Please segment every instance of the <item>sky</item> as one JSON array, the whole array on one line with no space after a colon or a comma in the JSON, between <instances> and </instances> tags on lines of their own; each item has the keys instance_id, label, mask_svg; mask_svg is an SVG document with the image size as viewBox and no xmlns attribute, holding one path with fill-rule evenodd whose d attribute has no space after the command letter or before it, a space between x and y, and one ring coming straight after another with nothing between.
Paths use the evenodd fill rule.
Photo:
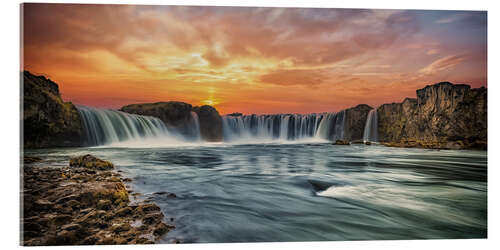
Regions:
<instances>
[{"instance_id":1,"label":"sky","mask_svg":"<svg viewBox=\"0 0 500 250\"><path fill-rule=\"evenodd\" d=\"M177 6L111 5L45 4L23 4L22 15L21 69L45 76L58 83L63 99L81 105L116 109L128 104L165 101L182 101L194 105L212 105L222 114L237 112L248 114L301 113L334 112L363 103L376 107L385 103L400 102L406 97L415 97L417 89L442 81L468 84L474 87L487 86L487 13L478 11L398 10L298 8L197 7Z\"/></svg>"}]
</instances>

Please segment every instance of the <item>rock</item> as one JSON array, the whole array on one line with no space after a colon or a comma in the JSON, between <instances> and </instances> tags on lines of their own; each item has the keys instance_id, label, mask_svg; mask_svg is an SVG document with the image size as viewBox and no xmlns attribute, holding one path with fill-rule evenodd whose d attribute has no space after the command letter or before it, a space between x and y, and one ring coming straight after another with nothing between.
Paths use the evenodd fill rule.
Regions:
<instances>
[{"instance_id":1,"label":"rock","mask_svg":"<svg viewBox=\"0 0 500 250\"><path fill-rule=\"evenodd\" d=\"M171 101L169 102L146 103L140 104L133 104L122 107L120 110L121 111L133 114L144 115L156 117L163 121L169 128L175 129L183 133L187 133L186 129L192 121L191 118L192 105L187 103Z\"/></svg>"},{"instance_id":2,"label":"rock","mask_svg":"<svg viewBox=\"0 0 500 250\"><path fill-rule=\"evenodd\" d=\"M197 107L193 108L193 111L198 115L200 126L200 131L201 137L206 141L217 142L223 140L223 131L222 118L216 109L208 105L203 105L205 106Z\"/></svg>"},{"instance_id":3,"label":"rock","mask_svg":"<svg viewBox=\"0 0 500 250\"><path fill-rule=\"evenodd\" d=\"M153 235L160 236L168 232L169 231L169 227L164 223L159 223L155 228L153 232L155 234Z\"/></svg>"},{"instance_id":4,"label":"rock","mask_svg":"<svg viewBox=\"0 0 500 250\"><path fill-rule=\"evenodd\" d=\"M42 159L40 157L30 156L32 157L28 156L24 156L23 160L24 164L29 164L41 161Z\"/></svg>"},{"instance_id":5,"label":"rock","mask_svg":"<svg viewBox=\"0 0 500 250\"><path fill-rule=\"evenodd\" d=\"M149 225L157 223L155 222L160 222L164 217L163 213L151 213L153 214L148 214L144 216L143 221L143 223Z\"/></svg>"},{"instance_id":6,"label":"rock","mask_svg":"<svg viewBox=\"0 0 500 250\"><path fill-rule=\"evenodd\" d=\"M388 146L418 147L444 149L462 149L467 148L486 149L487 141L487 88L471 89L469 85L442 82L417 90L417 99L407 98L401 103L384 104L377 109L378 117L378 128L379 140Z\"/></svg>"},{"instance_id":7,"label":"rock","mask_svg":"<svg viewBox=\"0 0 500 250\"><path fill-rule=\"evenodd\" d=\"M368 114L373 108L365 104L360 104L355 107L351 108L345 110L344 133L344 139L348 141L363 140L364 130Z\"/></svg>"},{"instance_id":8,"label":"rock","mask_svg":"<svg viewBox=\"0 0 500 250\"><path fill-rule=\"evenodd\" d=\"M115 214L115 216L123 216L131 213L132 212L132 208L128 207L126 207L119 209Z\"/></svg>"},{"instance_id":9,"label":"rock","mask_svg":"<svg viewBox=\"0 0 500 250\"><path fill-rule=\"evenodd\" d=\"M350 145L349 141L345 140L337 140L331 145Z\"/></svg>"},{"instance_id":10,"label":"rock","mask_svg":"<svg viewBox=\"0 0 500 250\"><path fill-rule=\"evenodd\" d=\"M72 231L77 231L81 229L82 228L79 224L73 223L69 224L68 224L61 227L61 230Z\"/></svg>"},{"instance_id":11,"label":"rock","mask_svg":"<svg viewBox=\"0 0 500 250\"><path fill-rule=\"evenodd\" d=\"M147 213L156 211L160 211L160 208L155 204L140 204L136 209L137 211Z\"/></svg>"},{"instance_id":12,"label":"rock","mask_svg":"<svg viewBox=\"0 0 500 250\"><path fill-rule=\"evenodd\" d=\"M69 245L78 240L78 239L75 232L74 231L70 231L64 230L59 232L54 236L49 238L47 242L48 245Z\"/></svg>"},{"instance_id":13,"label":"rock","mask_svg":"<svg viewBox=\"0 0 500 250\"><path fill-rule=\"evenodd\" d=\"M114 166L111 162L103 160L100 159L89 154L85 155L73 158L70 161L70 167L80 167L99 170L110 170L114 168Z\"/></svg>"},{"instance_id":14,"label":"rock","mask_svg":"<svg viewBox=\"0 0 500 250\"><path fill-rule=\"evenodd\" d=\"M36 76L25 70L21 76L23 87L23 138L24 148L31 148L61 147L66 146L81 146L83 131L79 114L75 106L70 102L64 102L60 95L58 85L54 82L43 76Z\"/></svg>"},{"instance_id":15,"label":"rock","mask_svg":"<svg viewBox=\"0 0 500 250\"><path fill-rule=\"evenodd\" d=\"M39 211L41 211L50 210L54 205L55 204L45 199L41 199L34 202L35 208Z\"/></svg>"},{"instance_id":16,"label":"rock","mask_svg":"<svg viewBox=\"0 0 500 250\"><path fill-rule=\"evenodd\" d=\"M365 145L369 145L373 144L369 141L365 142Z\"/></svg>"},{"instance_id":17,"label":"rock","mask_svg":"<svg viewBox=\"0 0 500 250\"><path fill-rule=\"evenodd\" d=\"M67 202L66 205L72 208L79 208L80 206L80 202L79 202L75 200L71 200Z\"/></svg>"},{"instance_id":18,"label":"rock","mask_svg":"<svg viewBox=\"0 0 500 250\"><path fill-rule=\"evenodd\" d=\"M129 231L131 228L130 224L126 223L120 223L118 224L113 224L111 230L116 233L127 231Z\"/></svg>"},{"instance_id":19,"label":"rock","mask_svg":"<svg viewBox=\"0 0 500 250\"><path fill-rule=\"evenodd\" d=\"M111 208L112 204L113 203L109 200L99 200L98 205L97 203L97 208L100 209L105 210L109 210Z\"/></svg>"},{"instance_id":20,"label":"rock","mask_svg":"<svg viewBox=\"0 0 500 250\"><path fill-rule=\"evenodd\" d=\"M165 123L169 129L175 130L184 135L192 135L193 116L192 112L195 112L199 119L200 133L203 139L209 141L222 141L223 137L222 130L222 118L216 109L208 105L193 108L191 104L180 102L171 101L169 102L148 103L138 104L133 104L122 107L119 111L135 114L157 117Z\"/></svg>"}]
</instances>

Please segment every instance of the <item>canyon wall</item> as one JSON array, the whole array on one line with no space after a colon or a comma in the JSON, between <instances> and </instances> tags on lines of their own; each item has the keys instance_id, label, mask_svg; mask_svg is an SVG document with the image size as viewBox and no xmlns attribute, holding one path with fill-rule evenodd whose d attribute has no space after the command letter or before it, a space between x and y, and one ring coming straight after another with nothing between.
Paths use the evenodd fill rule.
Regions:
<instances>
[{"instance_id":1,"label":"canyon wall","mask_svg":"<svg viewBox=\"0 0 500 250\"><path fill-rule=\"evenodd\" d=\"M487 88L471 89L469 85L442 82L417 90L417 99L407 98L401 103L384 104L377 109L378 115L378 124L379 140L389 146L437 148L463 149L465 148L486 149L487 145Z\"/></svg>"},{"instance_id":2,"label":"canyon wall","mask_svg":"<svg viewBox=\"0 0 500 250\"><path fill-rule=\"evenodd\" d=\"M82 128L79 114L75 106L70 102L63 102L60 95L58 85L49 79L42 76L36 76L27 71L21 72L23 94L22 98L23 102L23 110L22 125L24 129L23 138L24 147L29 148L60 147L81 145L82 135Z\"/></svg>"}]
</instances>

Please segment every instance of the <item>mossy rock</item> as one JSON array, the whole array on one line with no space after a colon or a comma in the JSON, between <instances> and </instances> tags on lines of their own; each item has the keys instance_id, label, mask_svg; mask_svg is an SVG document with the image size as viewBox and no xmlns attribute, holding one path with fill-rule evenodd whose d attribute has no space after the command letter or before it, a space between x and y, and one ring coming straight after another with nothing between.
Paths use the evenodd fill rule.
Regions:
<instances>
[{"instance_id":1,"label":"mossy rock","mask_svg":"<svg viewBox=\"0 0 500 250\"><path fill-rule=\"evenodd\" d=\"M88 154L86 155L85 155L73 158L70 161L70 167L82 167L90 169L101 170L109 170L114 169L114 165L110 162L108 161L102 160L89 154Z\"/></svg>"}]
</instances>

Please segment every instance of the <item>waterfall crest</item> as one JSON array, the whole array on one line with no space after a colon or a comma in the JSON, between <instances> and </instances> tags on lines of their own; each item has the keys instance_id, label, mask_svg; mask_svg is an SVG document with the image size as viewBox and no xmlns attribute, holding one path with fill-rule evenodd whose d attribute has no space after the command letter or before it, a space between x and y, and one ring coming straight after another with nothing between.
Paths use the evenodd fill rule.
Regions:
<instances>
[{"instance_id":1,"label":"waterfall crest","mask_svg":"<svg viewBox=\"0 0 500 250\"><path fill-rule=\"evenodd\" d=\"M143 141L163 138L178 139L168 129L166 125L159 119L154 117L131 114L115 110L93 108L82 106L77 107L80 114L84 128L85 138L85 144L89 146L110 145L123 142L132 141Z\"/></svg>"},{"instance_id":2,"label":"waterfall crest","mask_svg":"<svg viewBox=\"0 0 500 250\"><path fill-rule=\"evenodd\" d=\"M363 142L378 142L378 123L377 110L373 109L369 111L366 122L364 130Z\"/></svg>"},{"instance_id":3,"label":"waterfall crest","mask_svg":"<svg viewBox=\"0 0 500 250\"><path fill-rule=\"evenodd\" d=\"M223 116L223 127L224 141L231 142L240 140L281 141L314 140L331 140L342 139L344 136L344 125L345 111L335 113L307 114L287 114L265 115L250 115L230 116L232 115Z\"/></svg>"}]
</instances>

